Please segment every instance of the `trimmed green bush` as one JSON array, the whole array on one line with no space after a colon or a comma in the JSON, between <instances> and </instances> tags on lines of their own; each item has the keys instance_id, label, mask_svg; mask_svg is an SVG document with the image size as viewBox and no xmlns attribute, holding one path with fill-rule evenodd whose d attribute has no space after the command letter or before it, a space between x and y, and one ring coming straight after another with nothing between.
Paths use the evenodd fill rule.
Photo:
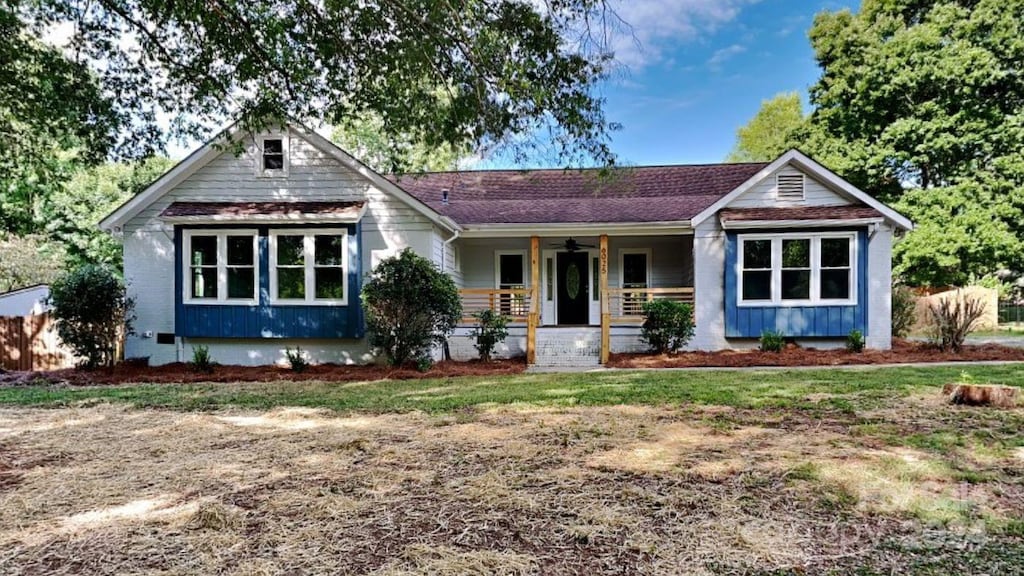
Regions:
<instances>
[{"instance_id":1,"label":"trimmed green bush","mask_svg":"<svg viewBox=\"0 0 1024 576\"><path fill-rule=\"evenodd\" d=\"M846 341L846 350L853 353L860 353L864 350L866 343L864 335L860 330L854 329L848 335Z\"/></svg>"},{"instance_id":2,"label":"trimmed green bush","mask_svg":"<svg viewBox=\"0 0 1024 576\"><path fill-rule=\"evenodd\" d=\"M641 340L645 342L653 352L660 353L674 352L685 346L692 339L695 329L691 304L664 299L656 299L643 304L643 311L645 318L641 328Z\"/></svg>"},{"instance_id":3,"label":"trimmed green bush","mask_svg":"<svg viewBox=\"0 0 1024 576\"><path fill-rule=\"evenodd\" d=\"M439 270L433 263L406 248L397 256L385 259L377 265L370 280L363 286L362 297L370 343L384 354L390 365L399 366L411 361L424 365L424 358L429 362L431 345L443 343L454 329L461 315L461 304L457 288L451 278Z\"/></svg>"},{"instance_id":4,"label":"trimmed green bush","mask_svg":"<svg viewBox=\"0 0 1024 576\"><path fill-rule=\"evenodd\" d=\"M505 340L508 335L508 318L489 309L484 309L473 315L477 322L471 333L475 340L474 346L477 350L482 361L489 362L496 346Z\"/></svg>"},{"instance_id":5,"label":"trimmed green bush","mask_svg":"<svg viewBox=\"0 0 1024 576\"><path fill-rule=\"evenodd\" d=\"M127 297L121 280L108 268L95 265L84 265L64 274L51 285L49 301L53 308L52 312L60 340L82 358L82 366L88 369L104 366L112 366L116 360L118 343L125 334L132 333L133 301Z\"/></svg>"},{"instance_id":6,"label":"trimmed green bush","mask_svg":"<svg viewBox=\"0 0 1024 576\"><path fill-rule=\"evenodd\" d=\"M762 351L776 352L777 353L782 351L785 346L785 337L781 331L768 330L761 333L759 349Z\"/></svg>"}]
</instances>

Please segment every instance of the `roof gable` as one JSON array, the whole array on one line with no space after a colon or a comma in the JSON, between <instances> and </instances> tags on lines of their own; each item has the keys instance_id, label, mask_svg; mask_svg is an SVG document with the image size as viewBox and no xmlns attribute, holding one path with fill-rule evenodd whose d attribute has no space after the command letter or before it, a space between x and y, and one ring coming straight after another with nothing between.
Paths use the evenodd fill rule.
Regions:
<instances>
[{"instance_id":1,"label":"roof gable","mask_svg":"<svg viewBox=\"0 0 1024 576\"><path fill-rule=\"evenodd\" d=\"M794 149L785 153L733 190L722 197L691 219L691 225L695 227L725 208L742 196L788 165L813 178L818 182L835 192L853 201L878 211L883 217L899 227L908 230L913 229L913 223L895 210L867 194L801 152Z\"/></svg>"},{"instance_id":2,"label":"roof gable","mask_svg":"<svg viewBox=\"0 0 1024 576\"><path fill-rule=\"evenodd\" d=\"M118 231L130 220L180 184L227 151L222 144L240 137L240 126L236 123L211 139L161 176L144 190L121 205L99 223L100 228L107 231ZM289 121L286 125L287 130L338 162L342 166L357 174L378 189L400 200L442 227L451 230L457 229L457 225L388 180L328 140L302 125Z\"/></svg>"}]
</instances>

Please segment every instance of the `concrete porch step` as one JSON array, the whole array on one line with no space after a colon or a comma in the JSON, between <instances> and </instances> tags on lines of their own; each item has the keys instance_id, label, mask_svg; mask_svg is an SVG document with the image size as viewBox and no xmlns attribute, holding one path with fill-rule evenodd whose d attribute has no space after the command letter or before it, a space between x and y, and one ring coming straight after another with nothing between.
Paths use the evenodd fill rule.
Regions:
<instances>
[{"instance_id":1,"label":"concrete porch step","mask_svg":"<svg viewBox=\"0 0 1024 576\"><path fill-rule=\"evenodd\" d=\"M588 327L542 327L537 329L535 361L533 365L539 367L595 367L600 365L600 328Z\"/></svg>"}]
</instances>

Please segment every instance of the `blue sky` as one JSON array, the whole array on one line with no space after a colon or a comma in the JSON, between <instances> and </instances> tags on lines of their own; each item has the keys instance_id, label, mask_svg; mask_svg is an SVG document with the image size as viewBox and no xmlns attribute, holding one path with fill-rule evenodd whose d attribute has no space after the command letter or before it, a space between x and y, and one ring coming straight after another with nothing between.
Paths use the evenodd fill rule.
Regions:
<instances>
[{"instance_id":1,"label":"blue sky","mask_svg":"<svg viewBox=\"0 0 1024 576\"><path fill-rule=\"evenodd\" d=\"M615 55L629 67L603 87L608 120L622 123L623 130L613 135L613 149L621 162L632 165L721 162L734 145L736 130L754 115L763 101L781 92L798 90L806 101L807 88L820 76L807 35L815 14L823 10L858 9L859 1L797 0L622 0L618 10L623 19L631 24L640 47L626 37L619 40Z\"/></svg>"}]
</instances>

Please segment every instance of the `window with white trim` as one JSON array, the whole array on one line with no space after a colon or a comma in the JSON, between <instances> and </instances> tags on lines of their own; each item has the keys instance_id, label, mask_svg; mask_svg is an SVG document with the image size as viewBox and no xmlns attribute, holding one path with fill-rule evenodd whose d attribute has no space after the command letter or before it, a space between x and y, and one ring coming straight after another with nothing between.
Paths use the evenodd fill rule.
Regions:
<instances>
[{"instance_id":1,"label":"window with white trim","mask_svg":"<svg viewBox=\"0 0 1024 576\"><path fill-rule=\"evenodd\" d=\"M286 176L289 168L288 147L288 139L284 136L273 135L275 136L261 136L258 140L258 154L256 170L258 175L267 176Z\"/></svg>"},{"instance_id":2,"label":"window with white trim","mask_svg":"<svg viewBox=\"0 0 1024 576\"><path fill-rule=\"evenodd\" d=\"M496 287L500 290L520 290L526 288L526 251L496 251L496 268L495 273ZM526 314L525 296L518 294L501 294L499 298L499 312L506 315L517 316L522 316Z\"/></svg>"},{"instance_id":3,"label":"window with white trim","mask_svg":"<svg viewBox=\"0 0 1024 576\"><path fill-rule=\"evenodd\" d=\"M760 235L740 235L738 241L738 299L742 305L856 304L854 262L857 249L857 235L851 232L836 233Z\"/></svg>"},{"instance_id":4,"label":"window with white trim","mask_svg":"<svg viewBox=\"0 0 1024 576\"><path fill-rule=\"evenodd\" d=\"M258 301L258 252L256 231L244 230L186 230L183 235L183 246L186 257L185 266L186 281L184 299L188 303L242 303L251 304Z\"/></svg>"},{"instance_id":5,"label":"window with white trim","mask_svg":"<svg viewBox=\"0 0 1024 576\"><path fill-rule=\"evenodd\" d=\"M638 292L624 292L622 299L622 315L639 315L643 313L643 307L648 295L644 292L649 286L649 277L651 253L650 249L622 249L619 254L620 272L620 287L624 289L636 289Z\"/></svg>"},{"instance_id":6,"label":"window with white trim","mask_svg":"<svg viewBox=\"0 0 1024 576\"><path fill-rule=\"evenodd\" d=\"M312 230L273 230L270 234L270 246L271 268L270 282L271 300L279 304L328 304L343 305L347 303L346 282L348 265L347 250L347 234L345 229L316 229Z\"/></svg>"}]
</instances>

